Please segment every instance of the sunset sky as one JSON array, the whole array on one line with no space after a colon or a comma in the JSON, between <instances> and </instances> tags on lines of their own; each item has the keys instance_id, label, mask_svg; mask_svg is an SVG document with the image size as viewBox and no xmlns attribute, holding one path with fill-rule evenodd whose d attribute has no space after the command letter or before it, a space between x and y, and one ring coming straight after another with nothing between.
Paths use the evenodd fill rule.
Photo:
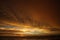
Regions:
<instances>
[{"instance_id":1,"label":"sunset sky","mask_svg":"<svg viewBox=\"0 0 60 40\"><path fill-rule=\"evenodd\" d=\"M56 0L0 0L0 30L4 28L20 28L21 29L21 27L24 27L24 28L28 26L28 27L33 27L33 28L36 28L37 27L37 28L52 28L52 29L55 28L54 31L55 29L59 29L60 32L60 13L59 13L59 1ZM14 30L16 30L14 29ZM22 26L21 26L22 25ZM24 25L24 26L23 25ZM1 32L0 32L1 33Z\"/></svg>"}]
</instances>

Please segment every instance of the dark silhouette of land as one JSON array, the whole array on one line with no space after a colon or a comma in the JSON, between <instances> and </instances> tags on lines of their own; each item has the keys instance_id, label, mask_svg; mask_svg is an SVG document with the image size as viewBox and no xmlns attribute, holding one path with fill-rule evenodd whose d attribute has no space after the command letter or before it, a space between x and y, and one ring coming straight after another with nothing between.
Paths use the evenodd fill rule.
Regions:
<instances>
[{"instance_id":1,"label":"dark silhouette of land","mask_svg":"<svg viewBox=\"0 0 60 40\"><path fill-rule=\"evenodd\" d=\"M0 36L0 40L60 40L60 35L51 35L47 36L27 36L23 37L19 36Z\"/></svg>"}]
</instances>

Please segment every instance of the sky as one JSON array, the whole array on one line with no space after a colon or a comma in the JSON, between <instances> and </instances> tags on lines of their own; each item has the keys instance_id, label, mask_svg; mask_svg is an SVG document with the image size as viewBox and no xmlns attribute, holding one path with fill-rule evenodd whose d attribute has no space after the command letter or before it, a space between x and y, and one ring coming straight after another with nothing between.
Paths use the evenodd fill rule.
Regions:
<instances>
[{"instance_id":1,"label":"sky","mask_svg":"<svg viewBox=\"0 0 60 40\"><path fill-rule=\"evenodd\" d=\"M11 28L12 25L14 28L18 26L18 25L22 24L25 25L29 25L35 27L40 27L42 25L46 26L45 25L51 26L52 29L52 27L59 28L60 28L60 19L59 6L59 1L57 0L0 0L0 26L6 28ZM14 27L14 26L15 26L15 27Z\"/></svg>"}]
</instances>

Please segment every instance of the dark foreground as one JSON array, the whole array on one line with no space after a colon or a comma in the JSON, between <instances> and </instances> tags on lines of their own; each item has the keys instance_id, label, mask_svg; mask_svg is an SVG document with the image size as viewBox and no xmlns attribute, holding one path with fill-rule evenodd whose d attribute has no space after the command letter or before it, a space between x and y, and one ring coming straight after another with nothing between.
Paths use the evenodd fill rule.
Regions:
<instances>
[{"instance_id":1,"label":"dark foreground","mask_svg":"<svg viewBox=\"0 0 60 40\"><path fill-rule=\"evenodd\" d=\"M48 36L29 36L25 37L15 36L0 36L0 40L60 40L60 35L52 35Z\"/></svg>"}]
</instances>

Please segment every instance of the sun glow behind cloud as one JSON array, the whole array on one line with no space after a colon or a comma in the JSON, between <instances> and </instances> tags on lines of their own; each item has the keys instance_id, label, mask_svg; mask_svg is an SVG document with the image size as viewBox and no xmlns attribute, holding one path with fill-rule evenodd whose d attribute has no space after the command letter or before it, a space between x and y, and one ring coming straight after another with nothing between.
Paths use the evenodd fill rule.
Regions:
<instances>
[{"instance_id":1,"label":"sun glow behind cloud","mask_svg":"<svg viewBox=\"0 0 60 40\"><path fill-rule=\"evenodd\" d=\"M28 36L35 35L48 35L52 33L53 35L54 33L55 32L48 29L41 28L37 27L34 27L30 25L25 25L17 23L5 22L4 22L6 26L8 23L9 27L8 26L6 27L0 27L0 30L4 30L8 31L9 30L14 31L18 31L16 32L11 33L14 34L18 36L26 36L30 35ZM12 29L11 27L12 25ZM42 27L42 26L41 25L41 27Z\"/></svg>"}]
</instances>

